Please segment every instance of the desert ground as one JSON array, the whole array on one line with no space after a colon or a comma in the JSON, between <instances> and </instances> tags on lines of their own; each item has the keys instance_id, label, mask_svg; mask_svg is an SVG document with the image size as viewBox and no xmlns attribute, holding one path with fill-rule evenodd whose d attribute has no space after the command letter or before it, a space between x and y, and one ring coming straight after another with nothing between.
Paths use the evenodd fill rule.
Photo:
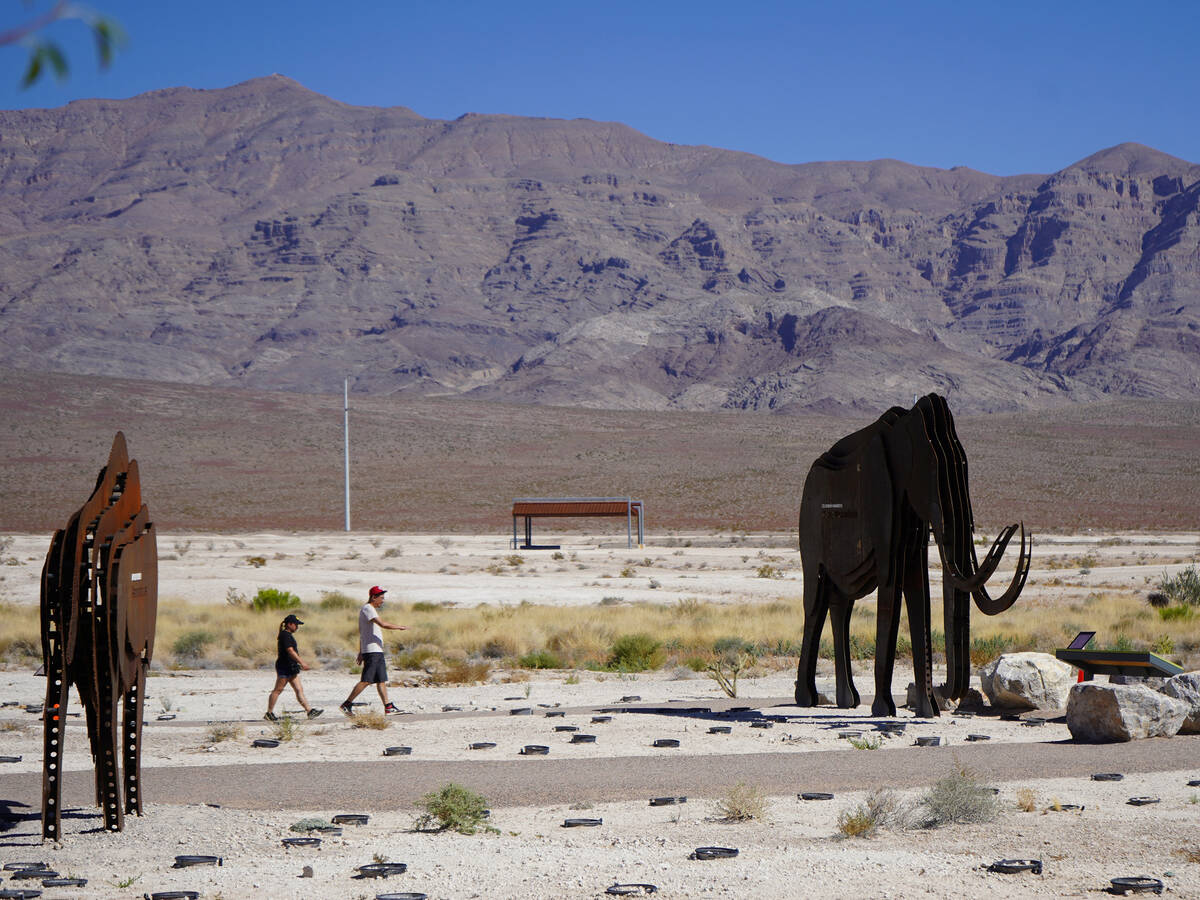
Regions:
<instances>
[{"instance_id":1,"label":"desert ground","mask_svg":"<svg viewBox=\"0 0 1200 900\"><path fill-rule=\"evenodd\" d=\"M194 889L206 897L370 897L389 892L419 892L431 897L601 897L613 883L654 884L660 897L959 896L1093 896L1114 878L1144 875L1161 879L1170 895L1200 897L1200 786L1200 738L1188 736L1107 746L1074 745L1060 713L1027 716L1045 724L950 712L923 721L900 709L903 734L888 735L870 714L871 662L855 664L864 705L852 710L792 706L793 670L767 667L743 676L734 700L706 675L675 666L652 672L493 669L485 684L431 684L421 671L392 671L391 696L403 710L381 730L357 727L336 710L355 678L345 658L333 653L301 676L311 702L326 711L272 749L251 746L279 732L261 718L273 676L269 670L183 666L163 647L148 678L144 756L146 809L118 834L105 833L89 789L91 761L82 720L72 718L67 736L64 838L58 846L40 842L41 719L25 709L44 700L44 682L26 665L10 664L0 675L0 755L21 759L0 765L0 862L44 861L61 874L88 878L85 888L46 889L45 896L119 897ZM330 591L360 597L376 582L390 590L382 615L404 619L416 604L511 608L526 604L612 607L642 604L775 604L801 595L799 557L788 534L682 531L651 536L644 547L627 548L624 529L601 525L591 534L538 530L537 539L562 545L558 552L513 550L508 534L284 533L159 533L161 604L221 606L266 586L293 591L308 605ZM1158 578L1192 563L1200 552L1197 533L1095 532L1036 536L1033 571L1019 603L1052 618L1101 594L1144 594ZM866 839L842 837L839 819L881 788L913 808L933 783L964 767L997 792L999 814L991 823L885 828ZM451 780L464 784L488 799L492 832L471 835L415 831L421 796ZM34 606L48 534L6 534L2 586L7 604ZM318 849L283 847L294 822L346 813L367 813L369 822L326 836ZM740 783L764 798L763 818L728 822L721 807ZM356 877L357 867L379 860L405 862L408 871L379 881ZM995 874L985 868L998 859L1041 859L1042 874ZM175 855L218 855L220 867L173 868ZM692 851L709 846L738 848L735 859L693 860ZM832 665L823 660L817 686L832 695ZM844 734L855 730L880 749L853 749ZM297 635L304 655L321 637L303 627ZM900 701L910 675L900 663L894 682ZM651 798L687 796L687 802L651 807ZM833 792L831 801L805 801L799 793ZM1121 782L1092 781L1097 772L1121 772ZM300 712L289 690L277 710ZM550 747L546 756L522 754L528 744ZM567 819L599 819L601 824L564 827ZM916 738L934 736L942 746L915 747ZM279 615L263 614L264 627L273 632ZM577 733L595 735L593 743L571 743ZM1129 805L1133 797L1155 797L1158 803ZM659 739L678 739L679 747L654 747ZM358 698L378 710L373 690ZM0 889L18 887L6 871Z\"/></svg>"}]
</instances>

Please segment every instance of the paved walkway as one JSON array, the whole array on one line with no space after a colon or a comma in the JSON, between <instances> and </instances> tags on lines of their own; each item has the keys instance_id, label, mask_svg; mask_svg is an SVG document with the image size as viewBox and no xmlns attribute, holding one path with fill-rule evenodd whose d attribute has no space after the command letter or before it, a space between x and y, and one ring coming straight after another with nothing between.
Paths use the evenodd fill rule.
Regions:
<instances>
[{"instance_id":1,"label":"paved walkway","mask_svg":"<svg viewBox=\"0 0 1200 900\"><path fill-rule=\"evenodd\" d=\"M329 762L177 767L144 770L144 798L155 804L213 803L235 808L312 810L333 807L370 811L413 806L422 795L453 781L482 793L494 807L636 800L665 795L718 796L739 780L756 785L773 795L815 790L835 792L880 787L911 788L931 783L959 765L967 766L986 782L1021 782L1050 777L1087 777L1096 772L1188 771L1200 779L1200 736L1179 736L1119 744L1089 745L1068 742L958 745L938 748L897 748L878 751L837 750L796 753L667 756L577 760L536 757L495 761L422 761L404 757L381 758L373 762ZM0 776L0 803L41 809L41 775L31 773ZM94 806L92 772L65 773L63 808Z\"/></svg>"}]
</instances>

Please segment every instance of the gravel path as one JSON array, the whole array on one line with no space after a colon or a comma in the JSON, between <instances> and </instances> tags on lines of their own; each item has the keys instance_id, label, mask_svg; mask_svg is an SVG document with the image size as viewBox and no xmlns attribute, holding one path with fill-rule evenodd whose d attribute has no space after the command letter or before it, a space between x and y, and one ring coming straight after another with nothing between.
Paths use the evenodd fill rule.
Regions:
<instances>
[{"instance_id":1,"label":"gravel path","mask_svg":"<svg viewBox=\"0 0 1200 900\"><path fill-rule=\"evenodd\" d=\"M453 780L480 792L496 807L629 800L665 795L717 796L738 780L755 784L771 795L811 790L840 791L882 787L909 788L932 783L956 765L967 766L985 781L1000 783L1059 777L1087 777L1096 772L1133 773L1200 769L1200 735L1092 746L1063 743L968 745L934 748L896 748L879 752L840 750L806 754L677 755L610 761L539 758L470 762L421 761L397 757L371 762L326 762L180 767L144 771L144 796L158 804L214 803L233 808L266 810L305 809L327 805L333 797L343 807L372 811L413 805L424 794ZM40 809L41 776L28 773L0 776L0 797ZM64 781L64 806L93 806L91 772L68 772Z\"/></svg>"}]
</instances>

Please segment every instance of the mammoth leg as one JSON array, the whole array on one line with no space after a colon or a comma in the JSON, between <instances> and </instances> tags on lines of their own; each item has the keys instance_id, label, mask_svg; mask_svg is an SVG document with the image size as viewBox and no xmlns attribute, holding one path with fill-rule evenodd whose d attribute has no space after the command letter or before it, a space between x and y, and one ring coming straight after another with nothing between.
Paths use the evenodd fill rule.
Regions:
<instances>
[{"instance_id":1,"label":"mammoth leg","mask_svg":"<svg viewBox=\"0 0 1200 900\"><path fill-rule=\"evenodd\" d=\"M143 812L140 787L140 765L145 676L143 667L139 661L135 681L124 695L123 712L123 747L125 812L141 816Z\"/></svg>"},{"instance_id":2,"label":"mammoth leg","mask_svg":"<svg viewBox=\"0 0 1200 900\"><path fill-rule=\"evenodd\" d=\"M860 698L853 682L849 630L853 602L835 586L831 582L828 588L830 595L829 604L835 661L836 703L841 708L851 708L859 705Z\"/></svg>"},{"instance_id":3,"label":"mammoth leg","mask_svg":"<svg viewBox=\"0 0 1200 900\"><path fill-rule=\"evenodd\" d=\"M55 648L59 658L46 661L47 695L44 710L43 805L42 835L44 839L59 840L61 833L61 782L63 741L65 730L64 726L69 696L69 688L60 648Z\"/></svg>"},{"instance_id":4,"label":"mammoth leg","mask_svg":"<svg viewBox=\"0 0 1200 900\"><path fill-rule=\"evenodd\" d=\"M872 706L872 714L876 716L893 717L897 714L892 694L892 682L900 614L900 591L894 583L879 586L875 657L875 696Z\"/></svg>"},{"instance_id":5,"label":"mammoth leg","mask_svg":"<svg viewBox=\"0 0 1200 900\"><path fill-rule=\"evenodd\" d=\"M933 700L930 592L928 577L928 556L927 531L919 528L917 534L909 536L905 543L903 589L910 628L916 700L914 711L917 716L928 717L941 715L938 706Z\"/></svg>"},{"instance_id":6,"label":"mammoth leg","mask_svg":"<svg viewBox=\"0 0 1200 900\"><path fill-rule=\"evenodd\" d=\"M820 638L828 610L828 591L826 580L815 566L813 571L804 570L804 619L802 647L797 672L795 687L795 705L809 707L818 706L818 694L815 684L815 674L819 652Z\"/></svg>"}]
</instances>

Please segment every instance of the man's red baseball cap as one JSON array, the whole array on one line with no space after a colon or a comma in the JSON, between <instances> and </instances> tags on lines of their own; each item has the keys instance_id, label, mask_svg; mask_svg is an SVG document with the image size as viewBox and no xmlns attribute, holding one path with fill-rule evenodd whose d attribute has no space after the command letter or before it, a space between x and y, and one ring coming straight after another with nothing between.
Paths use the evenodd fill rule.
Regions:
<instances>
[{"instance_id":1,"label":"man's red baseball cap","mask_svg":"<svg viewBox=\"0 0 1200 900\"><path fill-rule=\"evenodd\" d=\"M373 597L387 593L387 591L378 586L372 586L369 591L369 596L373 598Z\"/></svg>"}]
</instances>

